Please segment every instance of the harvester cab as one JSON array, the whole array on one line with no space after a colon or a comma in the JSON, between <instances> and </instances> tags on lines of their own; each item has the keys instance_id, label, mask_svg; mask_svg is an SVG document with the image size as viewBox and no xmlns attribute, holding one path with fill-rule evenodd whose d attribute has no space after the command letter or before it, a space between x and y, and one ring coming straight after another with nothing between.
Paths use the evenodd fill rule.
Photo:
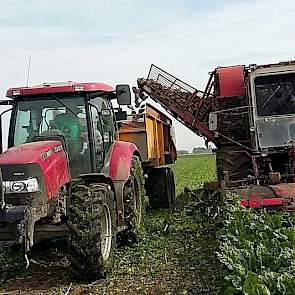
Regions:
<instances>
[{"instance_id":1,"label":"harvester cab","mask_svg":"<svg viewBox=\"0 0 295 295\"><path fill-rule=\"evenodd\" d=\"M236 190L244 197L243 204L252 207L274 206L276 207L293 208L295 193L295 152L294 148L295 132L295 62L283 62L278 64L262 65L219 67L210 73L210 78L204 91L200 91L154 65L152 65L147 78L138 80L139 91L149 95L153 99L158 102L174 117L197 134L203 136L207 142L213 142L216 147L217 182L206 184L206 188L226 187Z\"/></svg>"},{"instance_id":2,"label":"harvester cab","mask_svg":"<svg viewBox=\"0 0 295 295\"><path fill-rule=\"evenodd\" d=\"M255 144L258 150L264 151L292 147L295 137L295 127L294 123L295 117L295 68L294 64L289 66L281 66L262 68L257 68L252 71L249 76L249 87L252 94L251 96L253 107L253 121L257 134Z\"/></svg>"}]
</instances>

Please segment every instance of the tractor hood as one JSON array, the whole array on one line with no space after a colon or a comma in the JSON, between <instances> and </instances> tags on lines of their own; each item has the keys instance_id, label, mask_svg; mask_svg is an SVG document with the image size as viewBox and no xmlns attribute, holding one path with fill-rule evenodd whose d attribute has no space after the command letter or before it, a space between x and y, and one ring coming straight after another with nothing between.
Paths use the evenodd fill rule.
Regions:
<instances>
[{"instance_id":1,"label":"tractor hood","mask_svg":"<svg viewBox=\"0 0 295 295\"><path fill-rule=\"evenodd\" d=\"M8 181L25 180L36 177L39 182L44 182L45 186L45 190L47 193L47 198L51 199L56 195L62 186L70 180L67 157L67 156L60 141L39 141L35 142L27 143L14 147L10 148L0 156L0 167L2 170L4 181Z\"/></svg>"},{"instance_id":2,"label":"tractor hood","mask_svg":"<svg viewBox=\"0 0 295 295\"><path fill-rule=\"evenodd\" d=\"M0 156L0 164L17 164L42 163L45 159L45 154L53 154L53 150L59 146L61 146L60 142L56 141L39 141L37 142L33 142L24 144L14 147L10 148Z\"/></svg>"}]
</instances>

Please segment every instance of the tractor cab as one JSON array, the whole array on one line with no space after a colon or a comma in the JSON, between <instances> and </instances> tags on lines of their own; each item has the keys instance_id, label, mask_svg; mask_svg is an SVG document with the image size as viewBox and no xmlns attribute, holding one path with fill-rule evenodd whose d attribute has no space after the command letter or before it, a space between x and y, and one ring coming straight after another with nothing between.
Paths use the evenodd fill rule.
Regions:
<instances>
[{"instance_id":1,"label":"tractor cab","mask_svg":"<svg viewBox=\"0 0 295 295\"><path fill-rule=\"evenodd\" d=\"M27 254L34 245L43 239L60 238L67 238L68 246L68 256L74 275L80 279L94 280L106 275L112 268L117 240L134 240L142 225L142 218L145 208L145 192L151 197L150 206L172 207L175 195L174 177L171 168L158 166L174 163L176 152L172 134L171 120L151 106L145 105L145 112L134 113L129 120L126 112L122 110L121 105L131 106L130 89L128 85L118 85L115 89L104 83L67 83L48 83L32 87L14 88L8 90L7 95L10 100L0 102L1 106L11 106L0 115L0 131L9 129L8 135L8 148L3 154L0 150L0 247L18 245L23 250L28 267L29 261ZM10 128L3 115L9 112L10 112ZM114 109L111 101L116 99L119 107ZM145 183L144 173L148 175L149 181ZM117 119L120 124L120 138L118 128Z\"/></svg>"},{"instance_id":2,"label":"tractor cab","mask_svg":"<svg viewBox=\"0 0 295 295\"><path fill-rule=\"evenodd\" d=\"M28 88L9 89L7 93L8 97L14 99L9 102L13 105L10 122L8 141L8 147L18 146L26 143L44 140L61 140L67 152L69 163L71 176L75 178L82 174L93 172L100 172L104 165L105 159L108 158L109 151L117 136L118 129L116 124L115 113L110 100L118 98L118 104L129 104L131 99L129 87L122 85L117 88L117 93L111 86L101 83L88 83L80 84L69 82L67 83L44 84Z\"/></svg>"}]
</instances>

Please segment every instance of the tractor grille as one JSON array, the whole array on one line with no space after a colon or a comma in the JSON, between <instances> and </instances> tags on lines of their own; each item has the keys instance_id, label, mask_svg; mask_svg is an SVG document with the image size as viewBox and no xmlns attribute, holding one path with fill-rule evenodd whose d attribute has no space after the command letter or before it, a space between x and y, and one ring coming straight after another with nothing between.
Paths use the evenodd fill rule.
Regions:
<instances>
[{"instance_id":1,"label":"tractor grille","mask_svg":"<svg viewBox=\"0 0 295 295\"><path fill-rule=\"evenodd\" d=\"M6 204L9 204L14 206L27 205L31 205L32 203L32 199L34 198L34 194L30 193L21 193L15 194L11 193L9 194L5 194L5 200Z\"/></svg>"}]
</instances>

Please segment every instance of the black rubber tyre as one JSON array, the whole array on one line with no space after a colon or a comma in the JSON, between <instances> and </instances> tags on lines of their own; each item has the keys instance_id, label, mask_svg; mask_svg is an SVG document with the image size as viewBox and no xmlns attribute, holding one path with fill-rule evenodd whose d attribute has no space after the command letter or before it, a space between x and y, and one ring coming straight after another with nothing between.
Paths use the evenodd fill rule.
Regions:
<instances>
[{"instance_id":1,"label":"black rubber tyre","mask_svg":"<svg viewBox=\"0 0 295 295\"><path fill-rule=\"evenodd\" d=\"M145 191L144 178L142 166L140 158L137 156L133 156L132 161L130 172L130 176L124 187L124 215L125 223L127 227L120 236L120 240L124 243L137 241L139 234L140 230L144 224L145 206Z\"/></svg>"},{"instance_id":2,"label":"black rubber tyre","mask_svg":"<svg viewBox=\"0 0 295 295\"><path fill-rule=\"evenodd\" d=\"M251 158L245 151L241 150L236 150L233 148L228 147L224 147L217 150L216 157L216 162L217 174L218 180L224 180L224 171L228 171L230 181L235 180L240 180L247 177L249 175L253 175L253 167L252 163Z\"/></svg>"},{"instance_id":3,"label":"black rubber tyre","mask_svg":"<svg viewBox=\"0 0 295 295\"><path fill-rule=\"evenodd\" d=\"M82 181L73 185L71 191L69 209L69 221L68 219L69 233L68 243L69 249L69 259L71 263L71 270L76 278L85 281L92 281L99 278L103 278L112 270L116 244L116 230L117 218L115 200L114 194L108 185L103 183L97 184L91 183L90 185Z\"/></svg>"},{"instance_id":4,"label":"black rubber tyre","mask_svg":"<svg viewBox=\"0 0 295 295\"><path fill-rule=\"evenodd\" d=\"M148 175L148 178L146 182L146 188L147 194L149 198L149 202L152 209L167 208L172 208L174 204L175 200L175 185L174 174L172 169L168 167L163 167L159 168L152 169Z\"/></svg>"},{"instance_id":5,"label":"black rubber tyre","mask_svg":"<svg viewBox=\"0 0 295 295\"><path fill-rule=\"evenodd\" d=\"M168 169L169 177L169 184L168 184L171 191L171 193L170 202L168 199L169 207L169 208L173 207L175 203L176 197L176 191L175 182L174 173L172 169L170 168Z\"/></svg>"}]
</instances>

